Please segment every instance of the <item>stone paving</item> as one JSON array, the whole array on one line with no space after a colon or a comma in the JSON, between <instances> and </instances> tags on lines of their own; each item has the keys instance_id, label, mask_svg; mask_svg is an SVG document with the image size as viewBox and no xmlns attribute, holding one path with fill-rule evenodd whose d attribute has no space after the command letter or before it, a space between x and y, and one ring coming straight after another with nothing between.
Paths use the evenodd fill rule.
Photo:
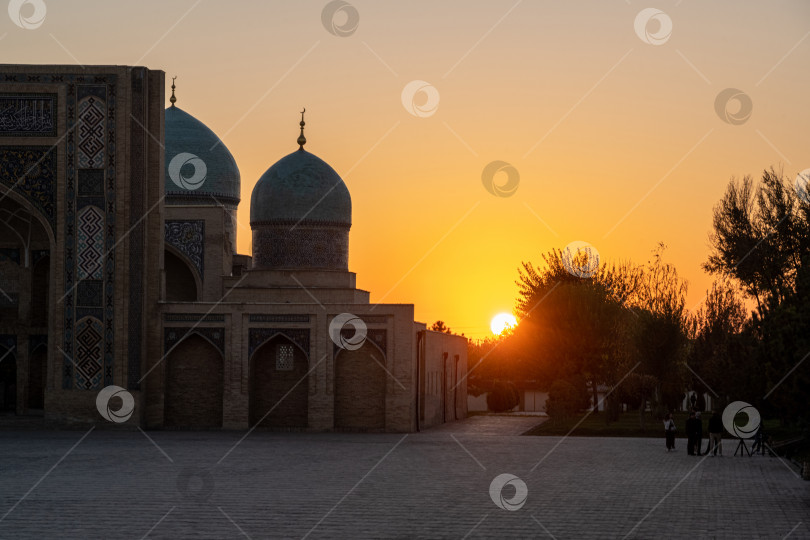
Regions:
<instances>
[{"instance_id":1,"label":"stone paving","mask_svg":"<svg viewBox=\"0 0 810 540\"><path fill-rule=\"evenodd\" d=\"M551 538L810 538L810 482L799 480L794 469L774 457L730 457L734 447L726 441L726 458L686 456L684 441L679 439L677 453L665 453L663 439L527 437L496 434L497 418L461 422L419 434L277 433L255 431L239 443L245 433L227 432L51 431L0 432L0 538ZM501 473L511 473L524 482L529 492L524 506L515 512L499 508L490 497L490 483ZM509 501L517 491L508 485L501 493ZM505 422L503 432L514 433L516 424ZM469 426L482 425L483 436Z\"/></svg>"}]
</instances>

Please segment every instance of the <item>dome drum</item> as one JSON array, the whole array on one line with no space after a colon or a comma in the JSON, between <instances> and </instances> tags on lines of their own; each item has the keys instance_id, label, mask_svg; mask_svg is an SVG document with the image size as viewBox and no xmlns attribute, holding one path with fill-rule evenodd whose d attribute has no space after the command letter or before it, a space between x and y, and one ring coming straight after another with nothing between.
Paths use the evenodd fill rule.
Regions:
<instances>
[{"instance_id":1,"label":"dome drum","mask_svg":"<svg viewBox=\"0 0 810 540\"><path fill-rule=\"evenodd\" d=\"M293 223L279 222L252 223L253 245L253 269L314 269L348 271L348 258L349 226L344 224L304 223L297 226Z\"/></svg>"}]
</instances>

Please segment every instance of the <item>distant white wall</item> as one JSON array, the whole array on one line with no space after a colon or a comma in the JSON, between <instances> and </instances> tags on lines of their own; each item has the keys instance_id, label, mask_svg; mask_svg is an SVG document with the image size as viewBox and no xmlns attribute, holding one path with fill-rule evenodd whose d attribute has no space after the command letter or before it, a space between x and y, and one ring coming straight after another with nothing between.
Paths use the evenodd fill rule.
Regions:
<instances>
[{"instance_id":1,"label":"distant white wall","mask_svg":"<svg viewBox=\"0 0 810 540\"><path fill-rule=\"evenodd\" d=\"M548 392L544 392L533 390L524 390L521 395L521 400L519 409L520 411L535 412L545 412L545 407L548 396Z\"/></svg>"}]
</instances>

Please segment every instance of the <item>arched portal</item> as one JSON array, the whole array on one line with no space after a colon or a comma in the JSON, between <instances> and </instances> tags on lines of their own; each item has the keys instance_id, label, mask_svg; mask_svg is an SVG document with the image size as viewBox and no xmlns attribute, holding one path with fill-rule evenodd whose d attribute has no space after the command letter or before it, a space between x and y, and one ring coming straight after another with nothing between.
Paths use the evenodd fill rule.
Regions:
<instances>
[{"instance_id":1,"label":"arched portal","mask_svg":"<svg viewBox=\"0 0 810 540\"><path fill-rule=\"evenodd\" d=\"M0 198L0 335L18 344L26 344L47 334L57 326L52 319L49 307L53 300L51 296L53 290L50 253L53 247L52 231L48 221L27 198L12 189L4 192ZM27 346L21 351L12 346L12 351L0 363L0 406L3 410L24 413L34 403L37 409L43 409L48 357L47 348L39 347L35 358L31 357L31 349ZM10 350L0 346L0 358Z\"/></svg>"},{"instance_id":2,"label":"arched portal","mask_svg":"<svg viewBox=\"0 0 810 540\"><path fill-rule=\"evenodd\" d=\"M250 374L250 392L249 415L251 426L272 427L308 427L308 361L304 352L288 338L279 335L268 341L257 350L251 359Z\"/></svg>"},{"instance_id":3,"label":"arched portal","mask_svg":"<svg viewBox=\"0 0 810 540\"><path fill-rule=\"evenodd\" d=\"M195 275L187 263L169 250L164 250L164 257L165 280L166 290L166 301L190 302L194 302L198 300L198 293Z\"/></svg>"},{"instance_id":4,"label":"arched portal","mask_svg":"<svg viewBox=\"0 0 810 540\"><path fill-rule=\"evenodd\" d=\"M223 418L223 359L218 349L204 338L196 334L192 334L174 347L166 359L166 383L165 390L164 423L165 427L206 428L222 428Z\"/></svg>"},{"instance_id":5,"label":"arched portal","mask_svg":"<svg viewBox=\"0 0 810 540\"><path fill-rule=\"evenodd\" d=\"M335 361L335 393L334 420L336 428L379 430L385 429L386 372L384 368L385 358L380 350L367 340L360 349L354 350L341 350Z\"/></svg>"}]
</instances>

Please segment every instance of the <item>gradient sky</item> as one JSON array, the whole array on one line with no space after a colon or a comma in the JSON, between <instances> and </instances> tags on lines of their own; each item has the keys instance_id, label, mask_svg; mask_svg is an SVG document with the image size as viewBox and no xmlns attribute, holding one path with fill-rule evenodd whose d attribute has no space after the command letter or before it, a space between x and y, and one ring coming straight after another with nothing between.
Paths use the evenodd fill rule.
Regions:
<instances>
[{"instance_id":1,"label":"gradient sky","mask_svg":"<svg viewBox=\"0 0 810 540\"><path fill-rule=\"evenodd\" d=\"M158 1L44 0L48 11L41 27L26 31L0 15L2 63L137 64L178 76L177 105L207 124L221 137L234 156L243 176L238 251L250 252L249 199L256 181L273 162L296 149L298 110L307 106L307 149L331 164L345 180L354 201L349 264L373 302L415 303L417 319L430 323L441 318L453 329L477 338L488 334L491 316L514 308L517 271L521 261L539 262L541 253L579 239L595 245L604 260L646 261L659 240L668 245L666 256L690 283L689 307L699 303L712 279L699 268L707 256L712 211L731 177L758 176L765 167L781 167L790 178L810 166L810 3L800 0L786 2L610 1L574 2L526 1L351 1L360 17L356 32L344 38L328 33L320 17L326 1ZM482 186L482 169L495 159L510 163L520 174L520 185L511 197L494 197ZM429 82L441 96L437 110L429 117L413 117L402 104L402 89L414 79ZM651 6L663 11L672 21L672 34L660 46L643 42L633 27L638 12ZM753 102L751 118L738 126L724 122L715 111L715 96L729 87L742 90ZM646 30L656 35L659 23L651 20Z\"/></svg>"}]
</instances>

